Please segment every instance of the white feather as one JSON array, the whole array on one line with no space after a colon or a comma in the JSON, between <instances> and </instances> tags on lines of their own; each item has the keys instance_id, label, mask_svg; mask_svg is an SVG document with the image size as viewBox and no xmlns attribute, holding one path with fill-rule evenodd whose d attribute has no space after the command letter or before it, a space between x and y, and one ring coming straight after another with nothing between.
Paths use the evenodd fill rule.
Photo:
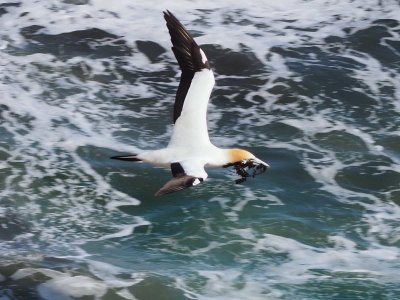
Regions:
<instances>
[{"instance_id":1,"label":"white feather","mask_svg":"<svg viewBox=\"0 0 400 300\"><path fill-rule=\"evenodd\" d=\"M180 117L176 120L173 132L168 146L169 148L182 147L189 147L194 146L199 147L209 145L211 144L209 138L207 126L207 108L212 89L215 82L213 72L208 69L204 69L199 72L196 72L193 78L184 102Z\"/></svg>"},{"instance_id":2,"label":"white feather","mask_svg":"<svg viewBox=\"0 0 400 300\"><path fill-rule=\"evenodd\" d=\"M200 53L202 58L202 62L205 63L208 61L206 56L202 49L200 49Z\"/></svg>"}]
</instances>

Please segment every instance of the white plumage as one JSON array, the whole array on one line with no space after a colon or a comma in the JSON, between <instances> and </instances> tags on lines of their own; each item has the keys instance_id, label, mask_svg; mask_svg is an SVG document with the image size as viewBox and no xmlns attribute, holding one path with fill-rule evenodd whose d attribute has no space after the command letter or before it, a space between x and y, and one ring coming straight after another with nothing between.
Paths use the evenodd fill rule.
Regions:
<instances>
[{"instance_id":1,"label":"white plumage","mask_svg":"<svg viewBox=\"0 0 400 300\"><path fill-rule=\"evenodd\" d=\"M207 108L210 96L215 82L213 72L208 69L204 69L195 73L185 99L180 117L176 120L172 136L170 140L169 147L177 147L181 146L186 147L197 147L208 146L211 144L208 133L207 122Z\"/></svg>"}]
</instances>

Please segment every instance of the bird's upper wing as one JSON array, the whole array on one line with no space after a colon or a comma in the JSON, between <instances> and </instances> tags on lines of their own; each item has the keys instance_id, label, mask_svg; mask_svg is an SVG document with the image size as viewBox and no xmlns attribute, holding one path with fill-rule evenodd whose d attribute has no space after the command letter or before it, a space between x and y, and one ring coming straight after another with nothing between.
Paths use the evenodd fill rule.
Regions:
<instances>
[{"instance_id":1,"label":"bird's upper wing","mask_svg":"<svg viewBox=\"0 0 400 300\"><path fill-rule=\"evenodd\" d=\"M194 186L200 183L204 180L204 173L206 178L207 176L204 170L204 166L197 164L192 164L189 162L184 163L180 162L176 162L171 164L171 169L173 178L164 185L155 195L159 196L179 191L189 187ZM190 174L197 174L197 176L189 175Z\"/></svg>"},{"instance_id":2,"label":"bird's upper wing","mask_svg":"<svg viewBox=\"0 0 400 300\"><path fill-rule=\"evenodd\" d=\"M165 11L164 15L171 38L172 48L182 72L180 81L175 100L173 120L175 124L173 133L171 138L170 145L177 146L199 145L201 143L210 143L207 128L207 107L210 95L215 82L213 73L205 55L193 38L184 27L171 12Z\"/></svg>"}]
</instances>

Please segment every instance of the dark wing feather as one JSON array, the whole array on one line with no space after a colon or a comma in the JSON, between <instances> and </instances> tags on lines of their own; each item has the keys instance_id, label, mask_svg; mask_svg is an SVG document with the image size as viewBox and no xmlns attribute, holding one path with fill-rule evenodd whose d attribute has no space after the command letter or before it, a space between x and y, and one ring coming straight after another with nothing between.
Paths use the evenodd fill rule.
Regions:
<instances>
[{"instance_id":1,"label":"dark wing feather","mask_svg":"<svg viewBox=\"0 0 400 300\"><path fill-rule=\"evenodd\" d=\"M142 161L141 159L137 158L137 154L132 154L130 155L117 156L109 157L112 159L128 161Z\"/></svg>"},{"instance_id":2,"label":"dark wing feather","mask_svg":"<svg viewBox=\"0 0 400 300\"><path fill-rule=\"evenodd\" d=\"M170 11L167 10L164 15L171 38L172 45L173 45L172 49L182 72L180 82L176 96L174 108L174 114L173 118L175 123L180 116L185 99L195 72L200 71L205 68L210 69L209 61L203 62L200 48L189 33L185 28Z\"/></svg>"},{"instance_id":3,"label":"dark wing feather","mask_svg":"<svg viewBox=\"0 0 400 300\"><path fill-rule=\"evenodd\" d=\"M194 181L198 178L192 176L184 175L183 176L175 177L173 178L164 185L155 195L158 196L175 192L179 191L192 186L193 186Z\"/></svg>"},{"instance_id":4,"label":"dark wing feather","mask_svg":"<svg viewBox=\"0 0 400 300\"><path fill-rule=\"evenodd\" d=\"M187 175L184 170L181 164L179 163L172 163L171 165L171 169L173 177L173 178L164 185L155 195L155 196L159 196L179 191L192 186L196 185L195 182L198 179L201 183L204 179L191 176Z\"/></svg>"}]
</instances>

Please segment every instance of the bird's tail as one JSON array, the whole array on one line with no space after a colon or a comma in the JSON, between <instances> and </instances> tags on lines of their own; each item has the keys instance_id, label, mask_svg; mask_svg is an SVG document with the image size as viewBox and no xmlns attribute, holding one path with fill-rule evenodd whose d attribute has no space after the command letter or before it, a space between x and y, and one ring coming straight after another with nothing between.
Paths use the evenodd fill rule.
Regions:
<instances>
[{"instance_id":1,"label":"bird's tail","mask_svg":"<svg viewBox=\"0 0 400 300\"><path fill-rule=\"evenodd\" d=\"M137 154L129 154L131 155L115 156L109 158L113 159L127 161L143 161L137 157Z\"/></svg>"}]
</instances>

